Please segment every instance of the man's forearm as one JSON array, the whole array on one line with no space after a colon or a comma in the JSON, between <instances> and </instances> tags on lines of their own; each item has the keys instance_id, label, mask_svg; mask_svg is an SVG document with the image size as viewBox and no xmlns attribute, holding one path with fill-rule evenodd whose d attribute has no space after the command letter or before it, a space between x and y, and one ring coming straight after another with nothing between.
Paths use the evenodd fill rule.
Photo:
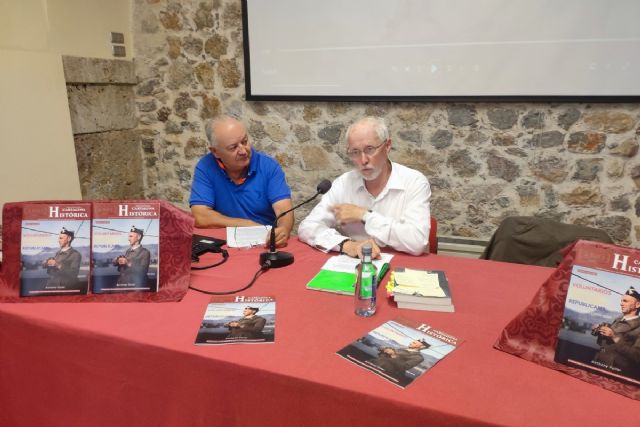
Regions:
<instances>
[{"instance_id":1,"label":"man's forearm","mask_svg":"<svg viewBox=\"0 0 640 427\"><path fill-rule=\"evenodd\" d=\"M195 221L195 226L198 228L217 228L243 226L254 226L259 224L247 219L230 217L223 215L216 211L205 206L193 206L192 211Z\"/></svg>"},{"instance_id":2,"label":"man's forearm","mask_svg":"<svg viewBox=\"0 0 640 427\"><path fill-rule=\"evenodd\" d=\"M278 227L282 227L289 235L294 225L294 212L290 212L278 220L277 228Z\"/></svg>"}]
</instances>

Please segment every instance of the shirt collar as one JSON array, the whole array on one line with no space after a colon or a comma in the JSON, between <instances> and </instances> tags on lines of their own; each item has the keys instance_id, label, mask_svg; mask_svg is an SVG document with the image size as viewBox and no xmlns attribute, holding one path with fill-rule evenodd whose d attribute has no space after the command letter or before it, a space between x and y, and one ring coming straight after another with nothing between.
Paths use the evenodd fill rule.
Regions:
<instances>
[{"instance_id":1,"label":"shirt collar","mask_svg":"<svg viewBox=\"0 0 640 427\"><path fill-rule=\"evenodd\" d=\"M215 163L229 180L233 182L237 185L241 185L251 176L256 173L257 167L257 158L255 149L252 146L251 151L251 156L247 171L244 177L237 182L233 181L229 176L224 165L218 158L214 156Z\"/></svg>"},{"instance_id":2,"label":"shirt collar","mask_svg":"<svg viewBox=\"0 0 640 427\"><path fill-rule=\"evenodd\" d=\"M401 189L401 190L405 188L401 179L399 169L395 163L390 161L391 166L392 168L390 176L386 186L386 188L391 189Z\"/></svg>"},{"instance_id":3,"label":"shirt collar","mask_svg":"<svg viewBox=\"0 0 640 427\"><path fill-rule=\"evenodd\" d=\"M385 195L387 191L392 190L400 190L404 189L404 187L400 175L399 177L400 172L398 170L397 164L389 160L391 167L391 173L387 182L384 188L378 197ZM359 178L357 182L357 191L367 191L365 185L365 181L359 173L355 171Z\"/></svg>"}]
</instances>

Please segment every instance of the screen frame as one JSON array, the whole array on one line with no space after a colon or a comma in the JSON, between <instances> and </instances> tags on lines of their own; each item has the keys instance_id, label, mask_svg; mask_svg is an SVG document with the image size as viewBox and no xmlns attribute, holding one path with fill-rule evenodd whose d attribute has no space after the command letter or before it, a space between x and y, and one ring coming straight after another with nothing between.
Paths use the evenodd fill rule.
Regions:
<instances>
[{"instance_id":1,"label":"screen frame","mask_svg":"<svg viewBox=\"0 0 640 427\"><path fill-rule=\"evenodd\" d=\"M248 17L248 0L241 0L242 10L242 31L243 39L245 95L246 101L287 101L302 102L306 101L317 102L452 102L523 102L546 103L558 103L562 102L577 103L631 103L640 102L640 95L501 95L466 95L462 96L422 95L417 96L397 95L372 96L346 95L257 95L252 92L251 77L251 67L250 44Z\"/></svg>"}]
</instances>

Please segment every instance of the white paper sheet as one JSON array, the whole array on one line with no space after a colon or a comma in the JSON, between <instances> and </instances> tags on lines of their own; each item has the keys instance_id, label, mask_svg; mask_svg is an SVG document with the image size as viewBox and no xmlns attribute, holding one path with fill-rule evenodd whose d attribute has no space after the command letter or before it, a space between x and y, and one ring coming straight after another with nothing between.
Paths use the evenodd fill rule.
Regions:
<instances>
[{"instance_id":1,"label":"white paper sheet","mask_svg":"<svg viewBox=\"0 0 640 427\"><path fill-rule=\"evenodd\" d=\"M328 259L322 267L323 270L328 270L332 271L354 273L356 266L362 261L358 258L354 258L347 255L336 255ZM380 270L383 264L389 263L393 256L393 254L381 253L379 259L373 260L373 264Z\"/></svg>"},{"instance_id":2,"label":"white paper sheet","mask_svg":"<svg viewBox=\"0 0 640 427\"><path fill-rule=\"evenodd\" d=\"M264 246L266 241L267 236L271 229L271 226L251 226L247 227L226 227L226 234L227 246L235 248L244 248L260 246Z\"/></svg>"}]
</instances>

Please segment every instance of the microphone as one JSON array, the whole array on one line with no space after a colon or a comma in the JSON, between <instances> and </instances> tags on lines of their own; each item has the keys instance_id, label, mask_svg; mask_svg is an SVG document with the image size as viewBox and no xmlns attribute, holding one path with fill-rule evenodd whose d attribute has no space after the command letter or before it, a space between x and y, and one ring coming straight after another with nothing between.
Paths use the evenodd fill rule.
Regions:
<instances>
[{"instance_id":1,"label":"microphone","mask_svg":"<svg viewBox=\"0 0 640 427\"><path fill-rule=\"evenodd\" d=\"M269 262L269 268L278 268L288 266L294 262L294 255L288 252L280 252L276 250L275 235L275 230L279 219L290 212L314 200L318 195L327 193L332 185L330 181L324 178L317 186L317 191L315 195L290 209L278 215L273 224L271 230L269 251L261 253L259 260L261 266L264 266L267 261Z\"/></svg>"}]
</instances>

